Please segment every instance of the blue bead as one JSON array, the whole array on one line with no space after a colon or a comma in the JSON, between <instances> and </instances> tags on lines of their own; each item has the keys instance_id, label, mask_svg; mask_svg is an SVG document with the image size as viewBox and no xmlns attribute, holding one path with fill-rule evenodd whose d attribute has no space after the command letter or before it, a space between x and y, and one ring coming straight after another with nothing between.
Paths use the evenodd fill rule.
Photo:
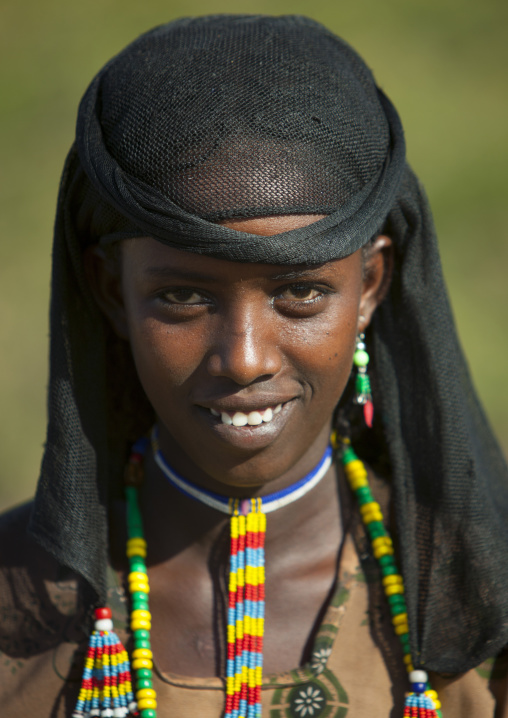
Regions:
<instances>
[{"instance_id":1,"label":"blue bead","mask_svg":"<svg viewBox=\"0 0 508 718\"><path fill-rule=\"evenodd\" d=\"M426 689L426 684L424 683L413 683L412 686L412 690L416 693L424 693Z\"/></svg>"}]
</instances>

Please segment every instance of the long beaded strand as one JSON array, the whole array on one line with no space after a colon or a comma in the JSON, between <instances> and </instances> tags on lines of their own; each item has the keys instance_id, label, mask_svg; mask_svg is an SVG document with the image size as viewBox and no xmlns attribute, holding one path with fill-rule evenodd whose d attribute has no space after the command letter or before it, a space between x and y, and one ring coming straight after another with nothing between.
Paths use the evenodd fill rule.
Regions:
<instances>
[{"instance_id":1,"label":"long beaded strand","mask_svg":"<svg viewBox=\"0 0 508 718\"><path fill-rule=\"evenodd\" d=\"M332 436L332 445L336 448L342 448L341 460L350 487L356 497L363 522L371 542L373 553L379 564L383 578L384 591L390 608L394 630L401 642L412 691L406 695L403 718L442 718L437 692L430 688L427 673L422 670L414 670L410 652L407 608L404 593L403 579L398 570L395 560L392 540L386 530L380 505L375 500L367 480L367 472L364 463L357 457L348 439L338 439L334 432Z\"/></svg>"},{"instance_id":2,"label":"long beaded strand","mask_svg":"<svg viewBox=\"0 0 508 718\"><path fill-rule=\"evenodd\" d=\"M125 479L125 492L127 508L127 542L126 551L130 568L128 579L131 606L130 627L134 644L132 656L132 668L136 678L135 694L140 718L156 718L157 699L152 680L153 658L150 641L151 619L148 599L149 587L146 564L146 542L144 538L143 525L138 499L138 489L143 479L143 458L149 441L143 437L133 446L127 467Z\"/></svg>"},{"instance_id":3,"label":"long beaded strand","mask_svg":"<svg viewBox=\"0 0 508 718\"><path fill-rule=\"evenodd\" d=\"M230 563L227 638L226 699L225 718L257 718L261 716L261 693L264 625L264 543L266 528L266 517L262 509L262 500L260 498L244 501L231 501L230 538Z\"/></svg>"}]
</instances>

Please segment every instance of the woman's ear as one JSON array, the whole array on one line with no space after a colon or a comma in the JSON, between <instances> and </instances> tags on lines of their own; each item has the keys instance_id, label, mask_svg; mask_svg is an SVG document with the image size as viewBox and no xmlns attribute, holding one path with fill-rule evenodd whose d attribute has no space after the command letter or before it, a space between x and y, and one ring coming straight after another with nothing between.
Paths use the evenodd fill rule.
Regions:
<instances>
[{"instance_id":1,"label":"woman's ear","mask_svg":"<svg viewBox=\"0 0 508 718\"><path fill-rule=\"evenodd\" d=\"M97 244L86 249L84 255L84 266L87 279L93 295L99 307L108 320L116 335L123 339L129 339L128 328L123 298L122 283L122 267L121 246L118 244L107 250Z\"/></svg>"},{"instance_id":2,"label":"woman's ear","mask_svg":"<svg viewBox=\"0 0 508 718\"><path fill-rule=\"evenodd\" d=\"M390 285L393 269L393 246L392 241L387 235L380 235L364 250L363 286L359 310L359 316L358 333L363 332L370 323L374 311L387 294Z\"/></svg>"}]
</instances>

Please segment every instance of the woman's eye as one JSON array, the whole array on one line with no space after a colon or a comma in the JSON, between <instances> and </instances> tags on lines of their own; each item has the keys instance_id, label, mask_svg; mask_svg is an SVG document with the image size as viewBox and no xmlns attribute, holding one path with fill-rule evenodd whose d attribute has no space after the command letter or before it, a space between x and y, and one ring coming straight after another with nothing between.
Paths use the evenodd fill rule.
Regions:
<instances>
[{"instance_id":1,"label":"woman's eye","mask_svg":"<svg viewBox=\"0 0 508 718\"><path fill-rule=\"evenodd\" d=\"M192 289L181 288L165 292L163 296L165 300L172 304L187 305L194 305L203 303L206 299L200 293Z\"/></svg>"},{"instance_id":2,"label":"woman's eye","mask_svg":"<svg viewBox=\"0 0 508 718\"><path fill-rule=\"evenodd\" d=\"M280 293L281 298L293 301L311 301L317 298L324 293L315 287L306 285L293 285L286 288Z\"/></svg>"}]
</instances>

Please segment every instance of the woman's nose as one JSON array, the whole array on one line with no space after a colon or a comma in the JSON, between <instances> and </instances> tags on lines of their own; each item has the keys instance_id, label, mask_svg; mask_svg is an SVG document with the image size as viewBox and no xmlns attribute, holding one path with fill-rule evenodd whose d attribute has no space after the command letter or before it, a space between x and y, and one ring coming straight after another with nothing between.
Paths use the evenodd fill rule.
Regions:
<instances>
[{"instance_id":1,"label":"woman's nose","mask_svg":"<svg viewBox=\"0 0 508 718\"><path fill-rule=\"evenodd\" d=\"M228 318L219 319L214 343L208 358L207 367L210 375L227 377L240 385L246 386L263 377L273 376L280 371L282 364L282 359L278 344L279 335L274 326L274 318L270 323L270 317L263 312L237 307Z\"/></svg>"}]
</instances>

